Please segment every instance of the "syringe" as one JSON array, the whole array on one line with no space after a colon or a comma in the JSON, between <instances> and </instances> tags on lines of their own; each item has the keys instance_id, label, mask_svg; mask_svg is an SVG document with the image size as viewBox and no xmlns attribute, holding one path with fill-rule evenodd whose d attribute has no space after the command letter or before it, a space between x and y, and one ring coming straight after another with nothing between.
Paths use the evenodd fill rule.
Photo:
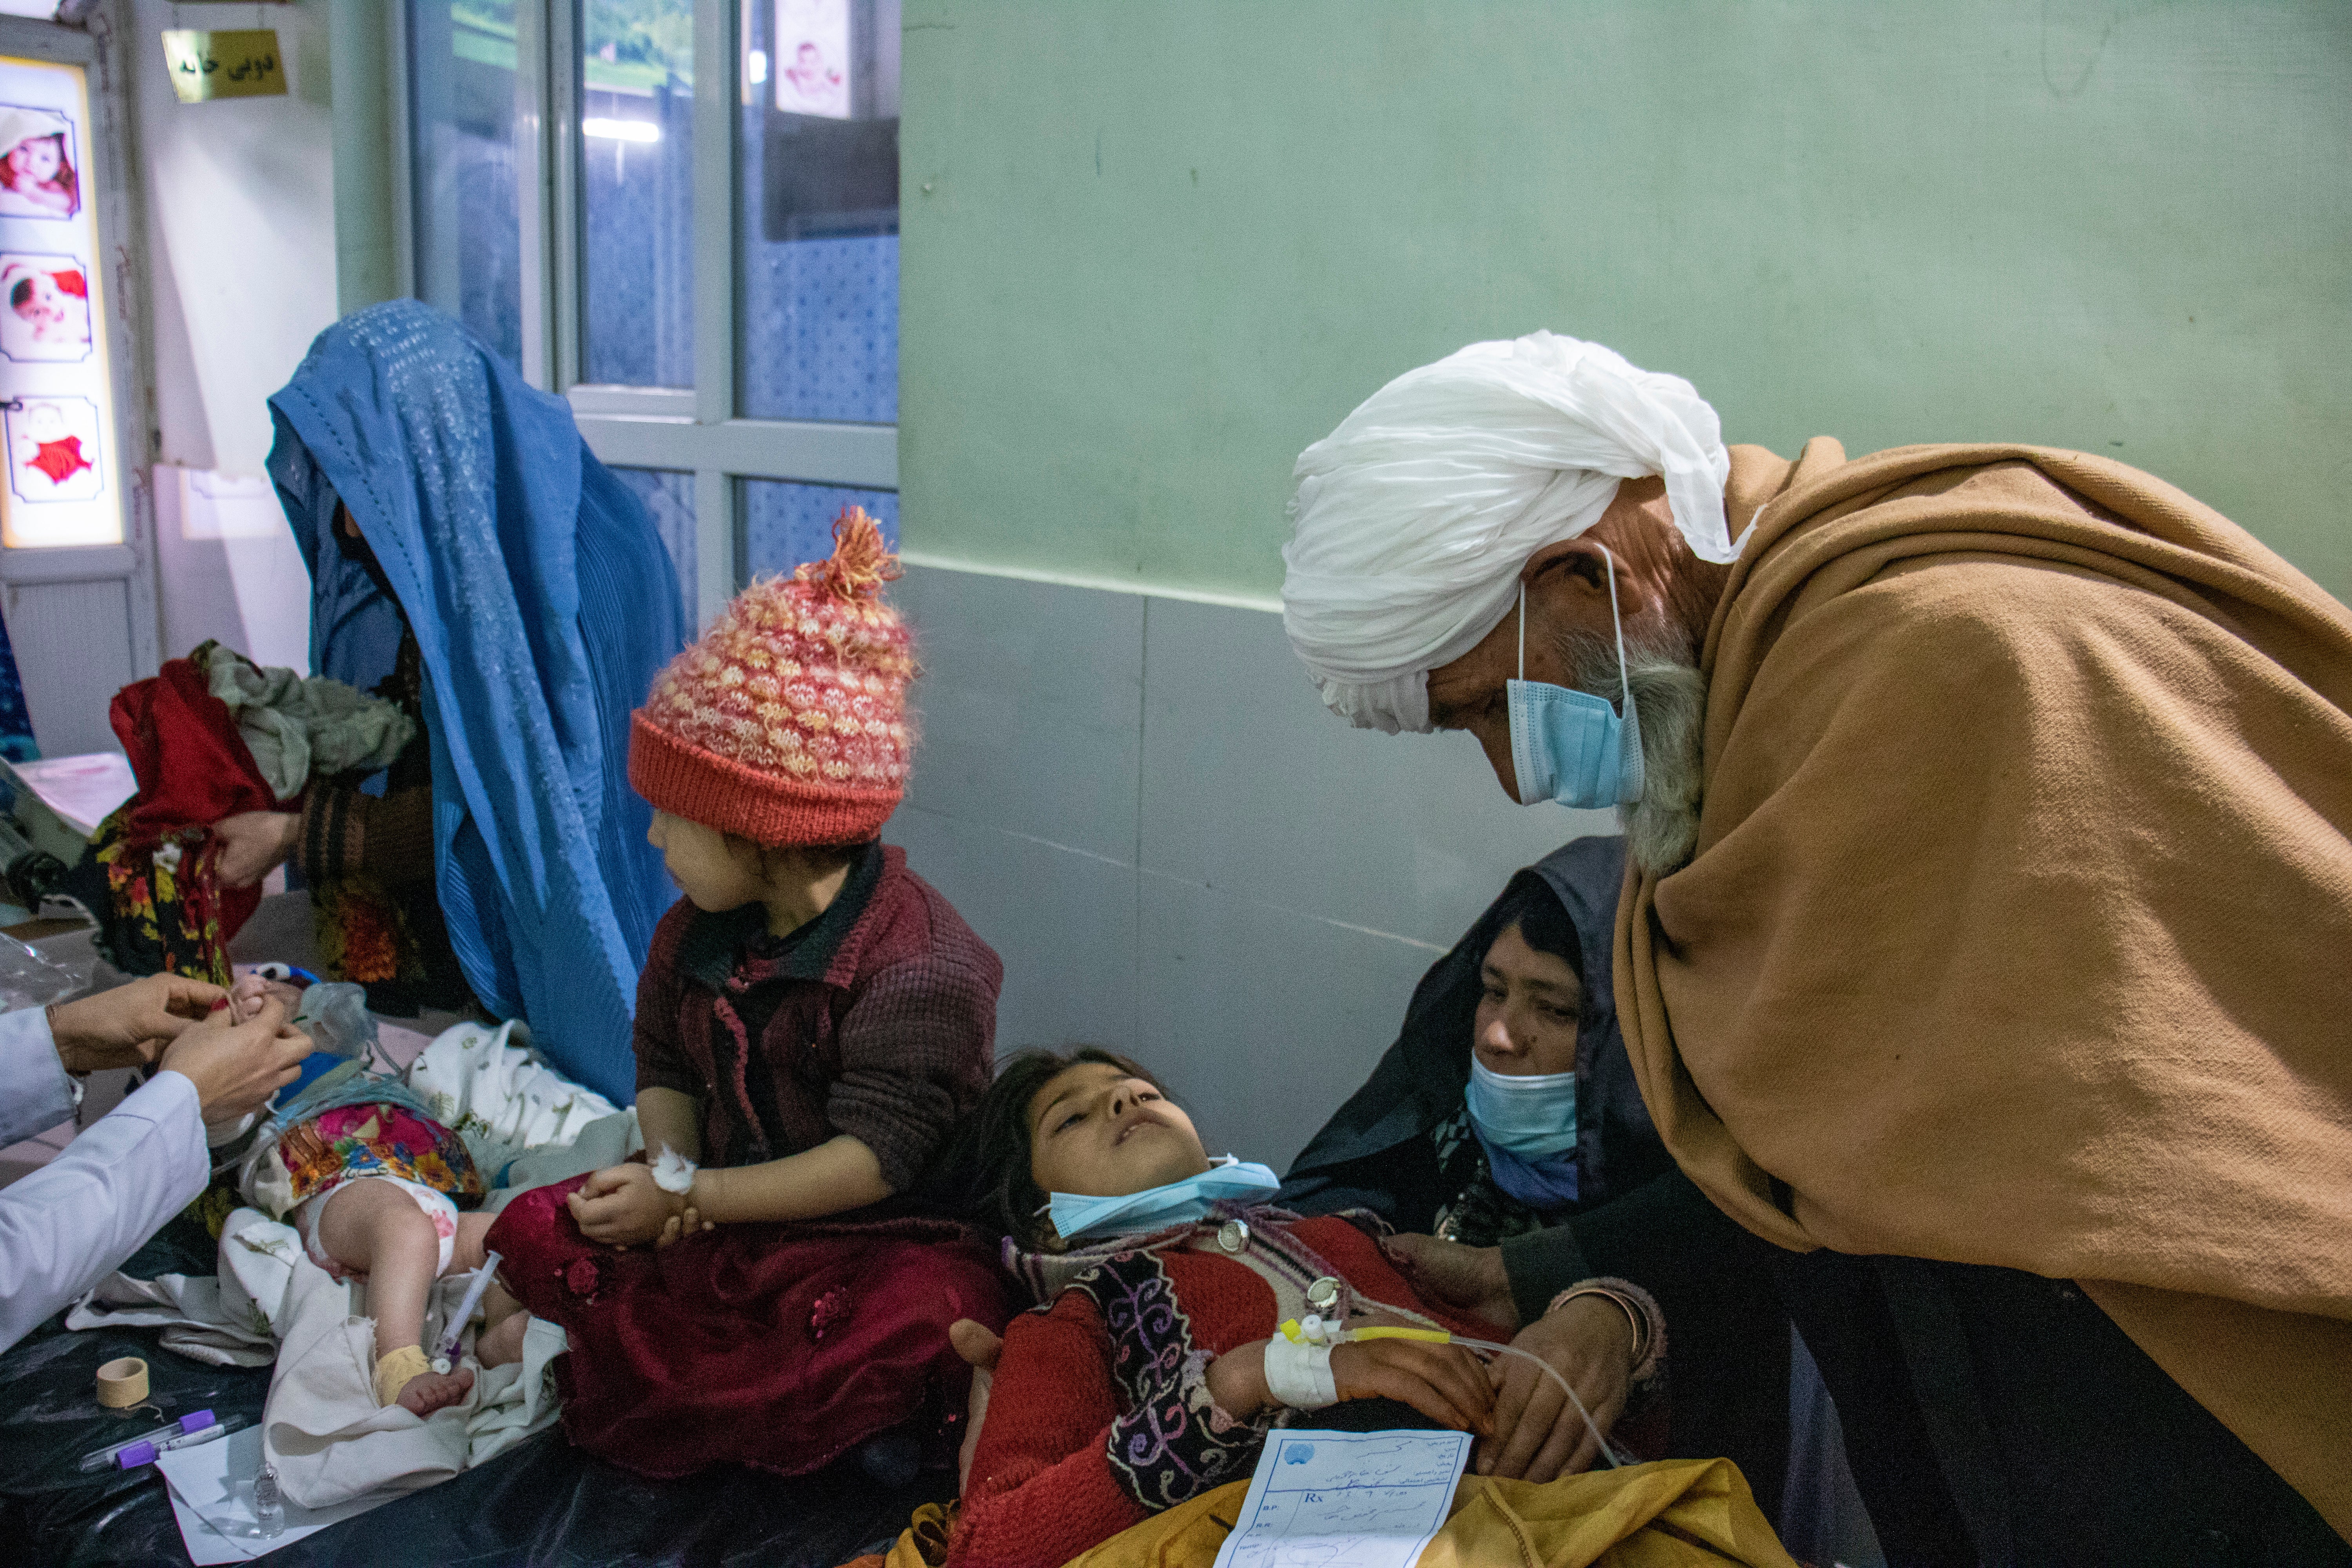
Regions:
<instances>
[{"instance_id":1,"label":"syringe","mask_svg":"<svg viewBox=\"0 0 2352 1568\"><path fill-rule=\"evenodd\" d=\"M496 1270L502 1259L499 1252L488 1251L483 1264L475 1273L458 1309L452 1316L436 1366L436 1371L446 1373L455 1366L459 1352L462 1331L495 1278Z\"/></svg>"}]
</instances>

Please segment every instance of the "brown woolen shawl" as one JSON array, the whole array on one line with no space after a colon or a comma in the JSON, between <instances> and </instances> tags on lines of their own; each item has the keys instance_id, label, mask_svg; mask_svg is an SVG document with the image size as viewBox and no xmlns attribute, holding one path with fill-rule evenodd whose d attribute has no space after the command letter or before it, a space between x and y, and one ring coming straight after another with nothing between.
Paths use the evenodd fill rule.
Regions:
<instances>
[{"instance_id":1,"label":"brown woolen shawl","mask_svg":"<svg viewBox=\"0 0 2352 1568\"><path fill-rule=\"evenodd\" d=\"M1758 447L1734 448L1733 527L1762 510L1707 633L1704 803L1696 858L1666 879L1630 872L1616 933L1617 1006L1645 1100L1681 1166L1731 1215L1776 1244L1998 1265L2075 1280L2163 1367L2352 1539L2352 615L2217 511L2147 475L2095 456L2008 445L1907 447L1848 462L1836 442L1816 438L1793 467Z\"/></svg>"}]
</instances>

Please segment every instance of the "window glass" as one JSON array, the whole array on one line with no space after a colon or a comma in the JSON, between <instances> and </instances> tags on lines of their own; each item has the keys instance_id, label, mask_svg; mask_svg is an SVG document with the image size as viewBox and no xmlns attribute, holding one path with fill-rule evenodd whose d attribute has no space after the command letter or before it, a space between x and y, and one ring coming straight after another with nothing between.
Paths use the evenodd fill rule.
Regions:
<instances>
[{"instance_id":1,"label":"window glass","mask_svg":"<svg viewBox=\"0 0 2352 1568\"><path fill-rule=\"evenodd\" d=\"M514 142L517 44L515 0L411 0L409 10L415 265L418 297L462 321L507 359L520 365L521 353L521 253Z\"/></svg>"},{"instance_id":2,"label":"window glass","mask_svg":"<svg viewBox=\"0 0 2352 1568\"><path fill-rule=\"evenodd\" d=\"M749 416L893 424L898 416L898 226L900 5L898 0L744 0L740 162L740 411Z\"/></svg>"},{"instance_id":3,"label":"window glass","mask_svg":"<svg viewBox=\"0 0 2352 1568\"><path fill-rule=\"evenodd\" d=\"M694 479L690 473L616 467L611 470L647 508L672 561L685 602L690 609L697 598L697 550Z\"/></svg>"},{"instance_id":4,"label":"window glass","mask_svg":"<svg viewBox=\"0 0 2352 1568\"><path fill-rule=\"evenodd\" d=\"M588 383L681 388L693 386L693 0L583 0L581 16L582 378Z\"/></svg>"},{"instance_id":5,"label":"window glass","mask_svg":"<svg viewBox=\"0 0 2352 1568\"><path fill-rule=\"evenodd\" d=\"M876 519L887 542L896 550L898 532L898 496L893 491L748 479L742 484L747 566L752 575L790 574L799 563L828 558L834 550L833 524L847 506L858 505Z\"/></svg>"}]
</instances>

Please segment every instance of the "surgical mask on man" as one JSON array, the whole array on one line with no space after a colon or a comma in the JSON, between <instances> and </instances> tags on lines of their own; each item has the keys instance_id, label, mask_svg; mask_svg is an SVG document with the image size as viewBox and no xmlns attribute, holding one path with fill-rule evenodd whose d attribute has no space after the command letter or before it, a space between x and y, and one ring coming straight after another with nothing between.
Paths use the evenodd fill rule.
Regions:
<instances>
[{"instance_id":1,"label":"surgical mask on man","mask_svg":"<svg viewBox=\"0 0 2352 1568\"><path fill-rule=\"evenodd\" d=\"M1486 1141L1529 1161L1538 1161L1573 1147L1576 1142L1576 1074L1572 1071L1554 1074L1511 1076L1496 1073L1473 1054L1465 1100L1469 1116Z\"/></svg>"},{"instance_id":2,"label":"surgical mask on man","mask_svg":"<svg viewBox=\"0 0 2352 1568\"><path fill-rule=\"evenodd\" d=\"M1608 578L1622 694L1622 718L1604 697L1525 679L1525 584L1519 593L1519 678L1507 683L1507 709L1514 766L1522 805L1552 800L1571 807L1591 809L1638 802L1644 780L1637 710L1630 689L1614 577L1614 563L1605 546L1599 546L1609 564Z\"/></svg>"},{"instance_id":3,"label":"surgical mask on man","mask_svg":"<svg viewBox=\"0 0 2352 1568\"><path fill-rule=\"evenodd\" d=\"M1052 1193L1047 1206L1055 1231L1067 1243L1093 1234L1136 1234L1161 1229L1207 1217L1215 1201L1262 1201L1279 1189L1280 1181L1268 1167L1227 1155L1207 1171L1183 1180L1130 1194L1108 1196Z\"/></svg>"}]
</instances>

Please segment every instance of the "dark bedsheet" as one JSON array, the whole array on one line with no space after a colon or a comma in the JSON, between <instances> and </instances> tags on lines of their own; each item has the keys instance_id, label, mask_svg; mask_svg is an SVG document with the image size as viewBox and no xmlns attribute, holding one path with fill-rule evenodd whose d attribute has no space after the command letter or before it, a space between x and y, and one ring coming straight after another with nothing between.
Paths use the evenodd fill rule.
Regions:
<instances>
[{"instance_id":1,"label":"dark bedsheet","mask_svg":"<svg viewBox=\"0 0 2352 1568\"><path fill-rule=\"evenodd\" d=\"M596 1568L607 1564L777 1565L781 1568L829 1568L894 1539L918 1504L952 1495L952 1476L929 1473L904 1489L880 1486L852 1465L791 1480L730 1468L674 1482L649 1482L572 1448L559 1429L544 1432L483 1466L268 1554L273 1568L417 1568L443 1564L531 1564L535 1568ZM0 1555L12 1564L106 1565L188 1563L161 1477L152 1470L82 1476L75 1467L82 1453L199 1407L259 1420L270 1371L210 1368L158 1348L156 1331L66 1331L58 1318L0 1357ZM153 1402L165 1413L122 1419L99 1408L92 1395L97 1365L127 1353L149 1362ZM214 1248L198 1227L177 1220L126 1266L137 1277L214 1271Z\"/></svg>"}]
</instances>

